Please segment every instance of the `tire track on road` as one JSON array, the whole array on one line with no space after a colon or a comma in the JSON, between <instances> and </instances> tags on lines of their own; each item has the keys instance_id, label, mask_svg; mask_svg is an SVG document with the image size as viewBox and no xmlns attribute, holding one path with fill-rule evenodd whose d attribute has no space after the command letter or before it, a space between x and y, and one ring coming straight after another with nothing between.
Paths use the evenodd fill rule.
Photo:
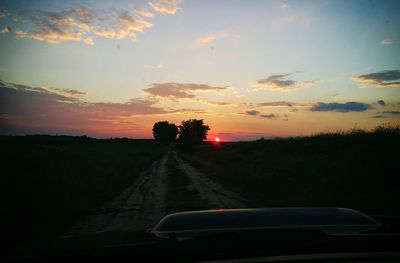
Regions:
<instances>
[{"instance_id":1,"label":"tire track on road","mask_svg":"<svg viewBox=\"0 0 400 263\"><path fill-rule=\"evenodd\" d=\"M248 202L244 198L209 179L205 175L189 164L181 159L174 150L172 154L177 162L180 168L189 179L190 179L191 183L190 187L196 189L199 193L202 199L206 200L212 208L245 208L247 207L246 203Z\"/></svg>"}]
</instances>

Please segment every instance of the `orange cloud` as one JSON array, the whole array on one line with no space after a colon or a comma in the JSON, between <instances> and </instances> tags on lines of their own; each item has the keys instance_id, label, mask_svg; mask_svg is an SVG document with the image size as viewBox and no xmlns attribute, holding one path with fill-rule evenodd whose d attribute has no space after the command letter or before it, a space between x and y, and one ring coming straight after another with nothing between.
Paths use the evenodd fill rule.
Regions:
<instances>
[{"instance_id":1,"label":"orange cloud","mask_svg":"<svg viewBox=\"0 0 400 263\"><path fill-rule=\"evenodd\" d=\"M155 83L149 88L142 90L145 92L152 95L160 97L172 98L176 99L189 98L194 98L197 96L192 92L207 92L224 91L228 89L228 86L222 87L216 87L205 84L181 83Z\"/></svg>"},{"instance_id":2,"label":"orange cloud","mask_svg":"<svg viewBox=\"0 0 400 263\"><path fill-rule=\"evenodd\" d=\"M155 100L135 98L124 103L88 102L81 99L86 93L71 89L46 88L46 87L37 88L21 85L0 82L0 125L2 133L45 133L50 132L71 133L71 132L98 136L102 135L136 135L133 131L137 125L142 127L133 121L137 117L157 115L176 114L188 114L205 113L205 111L192 109L166 109L154 106ZM140 134L148 134L148 128Z\"/></svg>"},{"instance_id":3,"label":"orange cloud","mask_svg":"<svg viewBox=\"0 0 400 263\"><path fill-rule=\"evenodd\" d=\"M265 89L275 91L292 91L299 88L315 86L316 82L315 80L297 81L292 79L288 79L288 77L292 75L294 73L287 73L289 74L273 75L272 75L264 79L261 79L257 81L250 83L251 86L254 87L261 89Z\"/></svg>"},{"instance_id":4,"label":"orange cloud","mask_svg":"<svg viewBox=\"0 0 400 263\"><path fill-rule=\"evenodd\" d=\"M83 42L88 45L94 45L94 42L92 37L88 37L84 39Z\"/></svg>"},{"instance_id":5,"label":"orange cloud","mask_svg":"<svg viewBox=\"0 0 400 263\"><path fill-rule=\"evenodd\" d=\"M92 34L102 37L122 39L129 38L135 43L138 32L144 32L145 29L153 27L152 23L143 19L152 16L144 9L137 9L132 12L122 9L113 9L100 12L88 7L79 7L56 12L42 11L27 11L19 15L24 17L18 20L26 21L18 26L30 25L25 29L18 29L15 34L21 38L27 38L50 43L58 43L66 41L81 41L89 45L94 44Z\"/></svg>"},{"instance_id":6,"label":"orange cloud","mask_svg":"<svg viewBox=\"0 0 400 263\"><path fill-rule=\"evenodd\" d=\"M149 2L149 6L155 11L159 13L173 15L177 13L180 9L180 4L184 1L182 0L154 0Z\"/></svg>"},{"instance_id":7,"label":"orange cloud","mask_svg":"<svg viewBox=\"0 0 400 263\"><path fill-rule=\"evenodd\" d=\"M2 29L0 29L0 33L7 33L11 32L11 28L9 27L5 27Z\"/></svg>"},{"instance_id":8,"label":"orange cloud","mask_svg":"<svg viewBox=\"0 0 400 263\"><path fill-rule=\"evenodd\" d=\"M133 11L137 14L144 17L148 17L149 18L154 16L155 15L146 9L144 8L137 8Z\"/></svg>"},{"instance_id":9,"label":"orange cloud","mask_svg":"<svg viewBox=\"0 0 400 263\"><path fill-rule=\"evenodd\" d=\"M207 44L216 40L218 36L213 34L210 34L203 36L195 40L196 44L201 45Z\"/></svg>"}]
</instances>

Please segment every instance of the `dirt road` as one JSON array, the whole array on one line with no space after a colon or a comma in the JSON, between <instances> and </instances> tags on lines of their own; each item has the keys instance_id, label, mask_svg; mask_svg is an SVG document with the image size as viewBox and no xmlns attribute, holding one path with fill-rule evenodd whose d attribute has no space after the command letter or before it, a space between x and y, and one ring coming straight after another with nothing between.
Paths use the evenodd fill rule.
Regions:
<instances>
[{"instance_id":1,"label":"dirt road","mask_svg":"<svg viewBox=\"0 0 400 263\"><path fill-rule=\"evenodd\" d=\"M127 229L132 230L143 230L152 226L167 213L166 208L166 202L168 187L168 176L170 174L167 168L167 162L168 158L175 158L178 168L189 178L190 184L188 187L194 189L199 192L201 198L205 200L210 209L221 208L242 208L246 207L246 200L231 191L209 179L203 174L186 162L182 160L175 151L170 151L161 158L153 163L147 170L143 172L132 186L126 189L113 200L107 203L96 213L89 216L73 228L68 235L77 235L96 232L104 232Z\"/></svg>"},{"instance_id":2,"label":"dirt road","mask_svg":"<svg viewBox=\"0 0 400 263\"><path fill-rule=\"evenodd\" d=\"M179 157L179 155L175 152L173 152L173 156L176 160L179 166L179 167L190 180L190 184L189 187L194 189L198 191L202 199L206 200L210 206L209 208L246 208L246 200L235 193L216 183L207 177L202 173Z\"/></svg>"}]
</instances>

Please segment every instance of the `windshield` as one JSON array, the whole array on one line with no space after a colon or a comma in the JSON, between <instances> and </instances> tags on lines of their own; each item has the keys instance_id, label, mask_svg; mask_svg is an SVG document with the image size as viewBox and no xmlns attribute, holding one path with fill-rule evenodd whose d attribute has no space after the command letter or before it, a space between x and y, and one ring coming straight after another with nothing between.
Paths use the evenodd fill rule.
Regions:
<instances>
[{"instance_id":1,"label":"windshield","mask_svg":"<svg viewBox=\"0 0 400 263\"><path fill-rule=\"evenodd\" d=\"M355 209L380 222L382 218L396 218L400 215L398 183L398 150L400 146L400 1L292 1L288 0L266 1L151 0L147 1L38 1L0 1L0 141L2 152L2 195L7 243L14 249L50 245L52 241L102 233L135 232L139 240L164 217L172 213L189 211L255 208L327 207ZM229 214L233 226L255 227L266 224L275 227L298 227L302 221L307 226L322 224L317 216L309 221L301 213L279 220L268 214L264 217L253 211L241 217ZM212 224L194 216L192 220L173 223L190 228L190 222ZM331 219L328 225L352 223ZM214 222L225 225L222 216Z\"/></svg>"}]
</instances>

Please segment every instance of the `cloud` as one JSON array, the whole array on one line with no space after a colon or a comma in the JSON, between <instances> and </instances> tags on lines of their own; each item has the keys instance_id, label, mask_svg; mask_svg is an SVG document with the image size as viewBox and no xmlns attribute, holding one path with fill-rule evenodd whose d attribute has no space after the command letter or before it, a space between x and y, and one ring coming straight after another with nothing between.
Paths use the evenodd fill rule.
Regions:
<instances>
[{"instance_id":1,"label":"cloud","mask_svg":"<svg viewBox=\"0 0 400 263\"><path fill-rule=\"evenodd\" d=\"M205 84L181 83L155 83L149 88L142 90L145 92L154 96L170 98L176 99L189 98L194 98L197 96L192 92L209 92L224 91L228 89L228 86L222 87L216 87Z\"/></svg>"},{"instance_id":2,"label":"cloud","mask_svg":"<svg viewBox=\"0 0 400 263\"><path fill-rule=\"evenodd\" d=\"M337 103L336 102L332 103L327 103L317 102L319 103L313 105L310 109L312 111L326 112L329 111L345 113L350 112L361 112L369 110L373 108L370 104L363 103L359 102L355 102Z\"/></svg>"},{"instance_id":3,"label":"cloud","mask_svg":"<svg viewBox=\"0 0 400 263\"><path fill-rule=\"evenodd\" d=\"M277 118L275 114L262 114L258 116L261 116L259 117L270 119L276 119Z\"/></svg>"},{"instance_id":4,"label":"cloud","mask_svg":"<svg viewBox=\"0 0 400 263\"><path fill-rule=\"evenodd\" d=\"M390 39L385 39L380 42L382 45L389 45L393 44L393 41Z\"/></svg>"},{"instance_id":5,"label":"cloud","mask_svg":"<svg viewBox=\"0 0 400 263\"><path fill-rule=\"evenodd\" d=\"M142 8L137 8L133 11L137 14L144 17L148 17L149 18L154 17L154 14L147 10L148 9Z\"/></svg>"},{"instance_id":6,"label":"cloud","mask_svg":"<svg viewBox=\"0 0 400 263\"><path fill-rule=\"evenodd\" d=\"M30 22L31 26L31 30L19 30L20 34L16 33L18 37L24 38L28 38L51 43L58 43L64 41L80 41L83 34L91 30L92 24L92 20L94 16L94 13L92 9L85 7L79 7L78 8L74 8L57 12L41 11L25 11L20 14L26 20Z\"/></svg>"},{"instance_id":7,"label":"cloud","mask_svg":"<svg viewBox=\"0 0 400 263\"><path fill-rule=\"evenodd\" d=\"M294 73L288 73L290 74L272 75L264 79L259 80L249 84L252 86L261 89L265 89L275 91L275 90L282 91L291 91L300 88L306 87L310 87L315 85L316 81L312 80L300 81L289 79L287 78L293 74Z\"/></svg>"},{"instance_id":8,"label":"cloud","mask_svg":"<svg viewBox=\"0 0 400 263\"><path fill-rule=\"evenodd\" d=\"M389 87L400 87L400 70L387 70L383 71L356 76L352 77L352 80L361 84L359 87L363 88L368 87L376 87L380 88Z\"/></svg>"},{"instance_id":9,"label":"cloud","mask_svg":"<svg viewBox=\"0 0 400 263\"><path fill-rule=\"evenodd\" d=\"M17 30L15 34L19 37L22 38L28 37L28 32L20 30Z\"/></svg>"},{"instance_id":10,"label":"cloud","mask_svg":"<svg viewBox=\"0 0 400 263\"><path fill-rule=\"evenodd\" d=\"M213 42L217 40L218 39L225 38L229 36L230 34L226 32L221 32L223 33L213 34L208 34L198 38L195 40L195 44L199 46L205 45Z\"/></svg>"},{"instance_id":11,"label":"cloud","mask_svg":"<svg viewBox=\"0 0 400 263\"><path fill-rule=\"evenodd\" d=\"M282 11L286 11L289 7L290 6L285 3L280 3L279 7Z\"/></svg>"},{"instance_id":12,"label":"cloud","mask_svg":"<svg viewBox=\"0 0 400 263\"><path fill-rule=\"evenodd\" d=\"M377 103L382 106L385 106L385 101L381 100L378 100Z\"/></svg>"},{"instance_id":13,"label":"cloud","mask_svg":"<svg viewBox=\"0 0 400 263\"><path fill-rule=\"evenodd\" d=\"M130 37L133 42L137 41L136 40L136 33L134 32L143 32L145 28L149 28L153 26L153 24L142 19L129 12L126 10L115 10L116 20L116 24L118 25L114 30L114 36L118 39L123 39L126 37Z\"/></svg>"},{"instance_id":14,"label":"cloud","mask_svg":"<svg viewBox=\"0 0 400 263\"><path fill-rule=\"evenodd\" d=\"M246 115L255 116L260 114L260 112L255 110L250 110L245 112Z\"/></svg>"},{"instance_id":15,"label":"cloud","mask_svg":"<svg viewBox=\"0 0 400 263\"><path fill-rule=\"evenodd\" d=\"M181 8L179 7L183 0L153 0L148 3L151 8L155 11L162 14L166 14L173 15L177 13Z\"/></svg>"},{"instance_id":16,"label":"cloud","mask_svg":"<svg viewBox=\"0 0 400 263\"><path fill-rule=\"evenodd\" d=\"M92 7L80 7L57 11L27 10L16 12L14 16L18 17L16 24L17 29L16 32L17 37L37 40L55 44L67 41L80 41L90 45L94 44L93 36L109 38L122 39L129 38L132 42L136 41L138 33L143 33L145 30L154 26L148 19L155 15L144 8L135 8L131 11L124 9L119 9L97 10Z\"/></svg>"},{"instance_id":17,"label":"cloud","mask_svg":"<svg viewBox=\"0 0 400 263\"><path fill-rule=\"evenodd\" d=\"M94 45L94 42L92 37L88 37L84 39L83 42L88 45Z\"/></svg>"},{"instance_id":18,"label":"cloud","mask_svg":"<svg viewBox=\"0 0 400 263\"><path fill-rule=\"evenodd\" d=\"M258 103L257 106L264 107L294 107L298 106L303 107L308 105L309 104L295 102L285 101L271 101L273 102L268 102Z\"/></svg>"},{"instance_id":19,"label":"cloud","mask_svg":"<svg viewBox=\"0 0 400 263\"><path fill-rule=\"evenodd\" d=\"M389 110L391 111L376 112L376 115L373 116L373 118L386 118L388 114L389 115L396 115L394 116L400 115L400 111L396 110Z\"/></svg>"},{"instance_id":20,"label":"cloud","mask_svg":"<svg viewBox=\"0 0 400 263\"><path fill-rule=\"evenodd\" d=\"M80 91L72 89L64 89L48 87L39 87L41 88L36 88L33 90L48 94L57 94L64 97L69 98L77 98L88 94L85 92ZM27 89L26 87L25 89Z\"/></svg>"},{"instance_id":21,"label":"cloud","mask_svg":"<svg viewBox=\"0 0 400 263\"><path fill-rule=\"evenodd\" d=\"M217 39L217 35L212 34L208 34L206 35L201 37L195 40L196 44L200 45L204 45L212 42Z\"/></svg>"},{"instance_id":22,"label":"cloud","mask_svg":"<svg viewBox=\"0 0 400 263\"><path fill-rule=\"evenodd\" d=\"M11 27L5 27L1 29L0 28L0 33L7 33L11 32Z\"/></svg>"},{"instance_id":23,"label":"cloud","mask_svg":"<svg viewBox=\"0 0 400 263\"><path fill-rule=\"evenodd\" d=\"M0 125L2 133L17 133L42 132L83 133L87 133L96 135L107 134L132 134L132 129L135 129L135 124L126 125L127 122L131 123L134 116L183 113L192 112L196 110L186 109L166 109L154 106L155 101L148 99L134 98L124 103L90 102L86 101L82 98L86 93L78 90L41 87L33 87L22 85L6 83L0 81Z\"/></svg>"},{"instance_id":24,"label":"cloud","mask_svg":"<svg viewBox=\"0 0 400 263\"><path fill-rule=\"evenodd\" d=\"M255 110L248 110L250 111L246 111L243 113L242 114L250 116L257 116L261 118L268 119L277 119L278 117L278 116L272 113L270 114L261 114L259 111ZM284 116L287 117L287 115Z\"/></svg>"},{"instance_id":25,"label":"cloud","mask_svg":"<svg viewBox=\"0 0 400 263\"><path fill-rule=\"evenodd\" d=\"M222 32L216 33L210 33L202 36L195 39L194 42L193 46L196 47L202 47L202 46L210 44L216 41L221 39L228 38L233 41L237 40L241 37L232 30L227 30ZM214 49L214 47L211 47L211 49Z\"/></svg>"},{"instance_id":26,"label":"cloud","mask_svg":"<svg viewBox=\"0 0 400 263\"><path fill-rule=\"evenodd\" d=\"M233 103L220 101L203 100L202 100L198 100L201 102L209 105L216 106L230 106L234 105Z\"/></svg>"},{"instance_id":27,"label":"cloud","mask_svg":"<svg viewBox=\"0 0 400 263\"><path fill-rule=\"evenodd\" d=\"M287 101L269 101L271 102L251 103L240 103L239 106L250 108L265 108L263 107L270 108L281 107L285 107L289 108L288 111L289 112L293 112L293 113L298 111L297 107L303 108L305 107L309 107L310 105L310 103L303 103Z\"/></svg>"},{"instance_id":28,"label":"cloud","mask_svg":"<svg viewBox=\"0 0 400 263\"><path fill-rule=\"evenodd\" d=\"M382 114L399 115L400 115L400 111L383 111Z\"/></svg>"}]
</instances>

